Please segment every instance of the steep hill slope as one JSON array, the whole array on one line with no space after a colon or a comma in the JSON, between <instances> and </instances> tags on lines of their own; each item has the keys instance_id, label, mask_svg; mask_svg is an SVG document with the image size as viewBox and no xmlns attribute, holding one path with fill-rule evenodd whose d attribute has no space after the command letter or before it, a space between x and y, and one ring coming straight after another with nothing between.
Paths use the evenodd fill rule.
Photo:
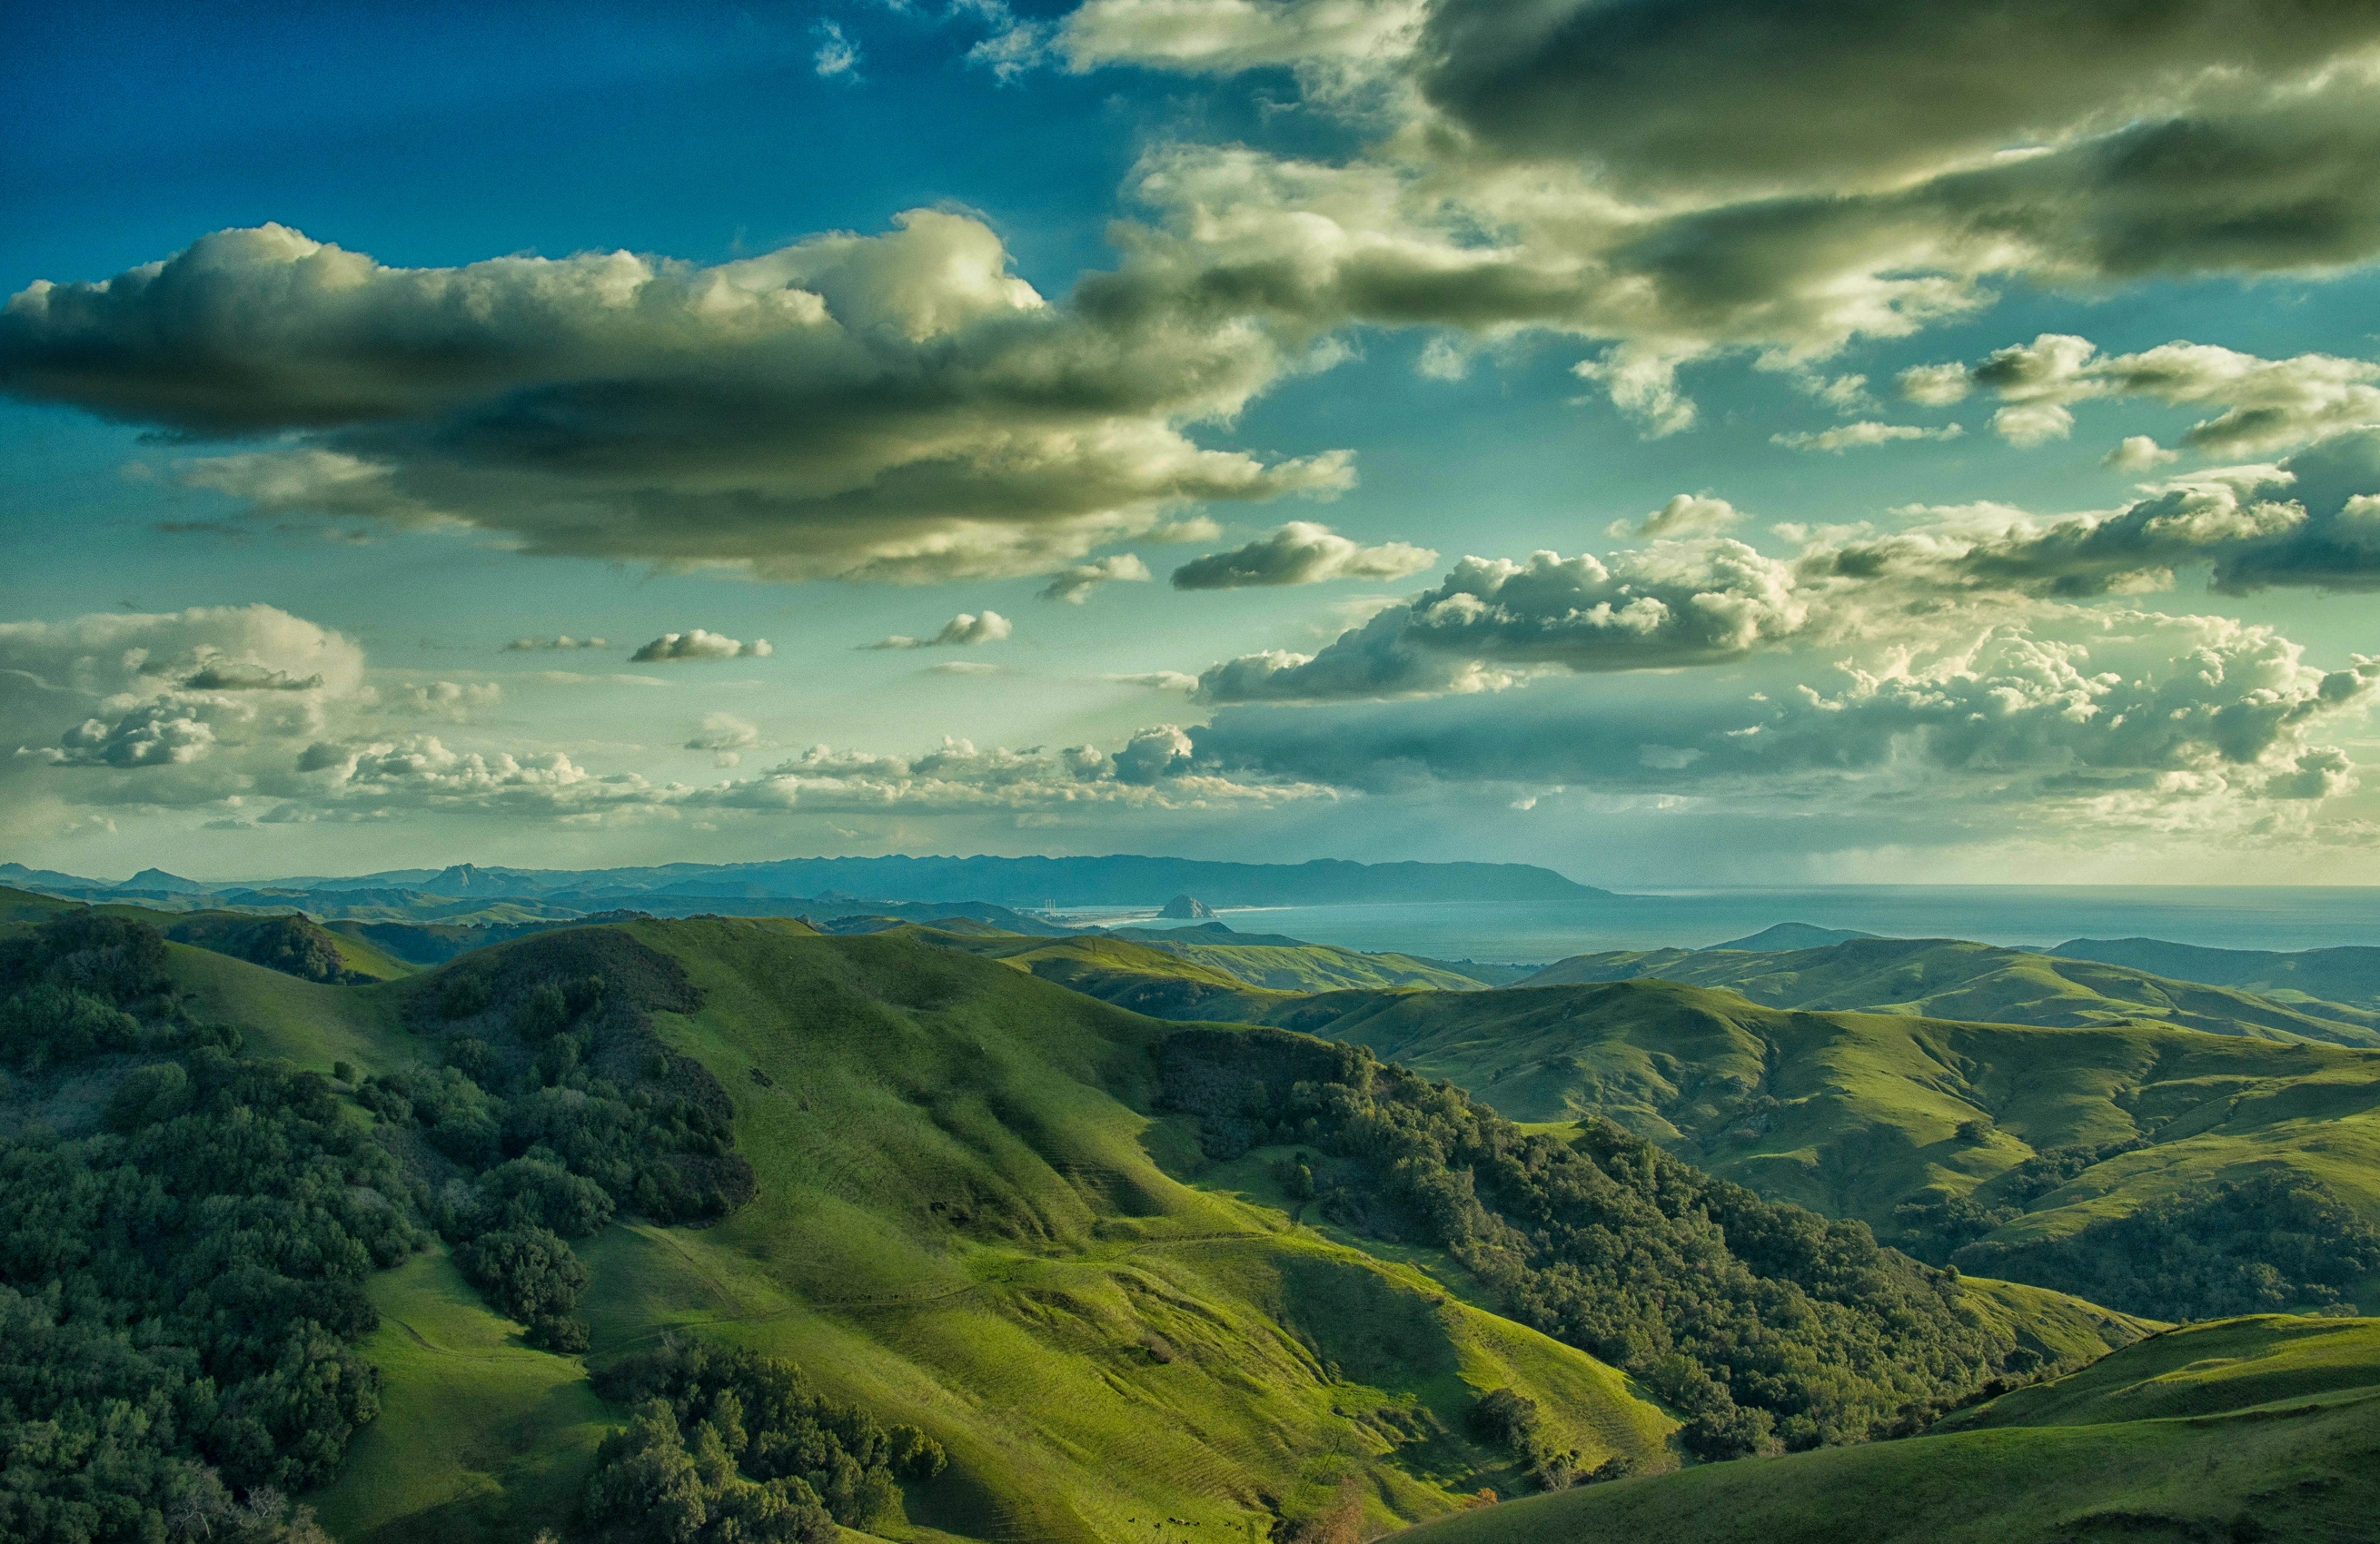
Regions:
<instances>
[{"instance_id":1,"label":"steep hill slope","mask_svg":"<svg viewBox=\"0 0 2380 1544\"><path fill-rule=\"evenodd\" d=\"M2146 1340L2059 1381L2020 1391L1951 1418L1925 1437L1596 1486L1476 1511L1398 1536L1418 1544L1589 1544L1618 1538L1650 1544L2039 1544L2121 1539L2168 1544L2227 1539L2312 1544L2370 1538L2380 1493L2380 1321L2261 1318L2200 1325Z\"/></svg>"},{"instance_id":2,"label":"steep hill slope","mask_svg":"<svg viewBox=\"0 0 2380 1544\"><path fill-rule=\"evenodd\" d=\"M1571 1146L1514 1132L1476 1108L1348 1049L1262 1030L1192 1030L1133 1015L911 932L823 938L796 924L696 919L538 934L396 983L329 988L188 948L173 957L202 1010L255 1025L255 1038L315 1066L346 1058L373 1088L409 1062L455 1057L479 1001L456 982L577 975L587 937L617 937L683 971L685 1008L653 1011L654 1033L733 1090L735 1152L753 1164L758 1197L705 1229L618 1221L577 1246L593 1275L582 1304L596 1367L678 1331L794 1359L830 1394L936 1437L951 1470L910 1492L890 1536L1140 1540L1168 1517L1237 1533L1329 1511L1353 1481L1371 1529L1448 1511L1471 1490L1530 1490L1529 1474L1664 1469L1678 1420L1572 1344L1608 1344L1694 1406L1706 1444L1764 1442L1768 1412L1729 1404L1713 1377L1775 1404L1780 1438L1858 1435L1905 1399L1929 1399L1995 1368L2085 1358L2141 1330L2048 1294L1960 1284L1875 1252L1863 1234L1709 1188L1731 1233L1642 1200L1706 1184L1605 1126ZM529 1349L433 1250L372 1283L384 1319L363 1351L388 1372L384 1420L359 1433L344 1474L316 1501L346 1544L525 1538L577 1494L601 1428L620 1417L590 1399L575 1358ZM1771 1299L1786 1341L1815 1331L1860 1372L1813 1380L1793 1358L1728 1369L1731 1331L1665 1318L1661 1299L1527 1298L1567 1279L1499 1243L1510 1224L1427 1209L1455 1174L1403 1165L1385 1188L1361 1122L1451 1121L1519 1168L1477 1193L1574 1228L1588 1210L1653 1259L1697 1258L1713 1304ZM1347 1119L1249 1125L1249 1102L1201 1069L1250 1066L1242 1039L1283 1076L1264 1100L1299 1100L1299 1058L1352 1076ZM1946 1340L1937 1364L1856 1295L1835 1302L1829 1270L1869 1279ZM1249 1162L1274 1185L1318 1183L1333 1234L1298 1224L1249 1185ZM1529 1422L1483 1429L1473 1411L1500 1389ZM1520 1303L1572 1345L1487 1310ZM1765 1234L1753 1275L1722 1241ZM1824 1301L1795 1309L1797 1270ZM1807 1411L1775 1393L1806 1387Z\"/></svg>"},{"instance_id":3,"label":"steep hill slope","mask_svg":"<svg viewBox=\"0 0 2380 1544\"><path fill-rule=\"evenodd\" d=\"M1615 1457L1658 1468L1672 1421L1586 1356L1451 1296L1427 1276L1294 1227L1283 1216L1170 1177L1150 1150L1182 1152L1174 1125L1142 1112L1154 1086L1150 1048L1172 1028L903 935L821 939L795 923L639 923L623 930L681 964L703 997L696 1013L656 1015L672 1050L693 1055L735 1090L737 1147L758 1171L759 1197L724 1222L700 1230L618 1222L578 1247L593 1276L582 1306L598 1363L676 1329L793 1358L831 1392L936 1434L953 1467L908 1498L913 1525L977 1538L1126 1538L1168 1515L1236 1531L1325 1507L1349 1477L1361 1481L1376 1527L1451 1509L1458 1493L1526 1489L1515 1454L1472 1434L1464 1416L1481 1391L1514 1387L1558 1414L1554 1435L1591 1466ZM529 1349L459 1281L442 1248L374 1283L384 1321L363 1351L388 1373L382 1420L360 1433L342 1478L315 1500L345 1542L524 1538L577 1492L601 1425L621 1418L590 1398L576 1359ZM459 968L506 969L574 935L561 932L497 946L434 973L379 987L322 987L197 951L176 951L176 966L207 1011L255 1024L258 1039L314 1066L349 1059L365 1076L440 1054L407 1004Z\"/></svg>"},{"instance_id":4,"label":"steep hill slope","mask_svg":"<svg viewBox=\"0 0 2380 1544\"><path fill-rule=\"evenodd\" d=\"M1768 1007L1884 1012L1928 1017L2076 1027L2152 1022L2216 1033L2380 1048L2380 1013L2347 1003L2325 1002L2301 994L2288 1003L2233 987L2159 976L2133 965L2056 956L1957 941L1860 938L1819 947L1777 952L1727 949L1588 954L1560 961L1520 984L1533 986L1649 979L1730 989Z\"/></svg>"},{"instance_id":5,"label":"steep hill slope","mask_svg":"<svg viewBox=\"0 0 2380 1544\"><path fill-rule=\"evenodd\" d=\"M171 941L244 959L313 980L350 982L390 979L412 973L410 962L380 947L364 933L330 929L296 911L272 916L242 911L161 911L142 906L103 903L89 908L100 915L118 917L153 926ZM84 908L84 903L0 887L0 923L38 921Z\"/></svg>"}]
</instances>

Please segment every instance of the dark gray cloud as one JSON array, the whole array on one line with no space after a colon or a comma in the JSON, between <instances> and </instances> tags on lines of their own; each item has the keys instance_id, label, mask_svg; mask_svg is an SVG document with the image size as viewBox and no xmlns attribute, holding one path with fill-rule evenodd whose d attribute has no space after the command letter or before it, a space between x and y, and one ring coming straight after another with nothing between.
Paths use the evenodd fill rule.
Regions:
<instances>
[{"instance_id":1,"label":"dark gray cloud","mask_svg":"<svg viewBox=\"0 0 2380 1544\"><path fill-rule=\"evenodd\" d=\"M2051 0L1956 6L1768 6L1745 0L1513 5L1468 2L1434 6L1427 41L1416 55L1376 58L1366 67L1424 89L1364 152L1332 164L1239 147L1163 143L1145 156L1135 186L1157 223L1124 234L1128 262L1085 290L1104 305L1267 315L1278 327L1328 328L1353 322L1501 334L1544 328L1610 344L1578 368L1656 435L1695 420L1676 369L1716 349L1749 348L1809 361L1862 336L1898 336L1988 304L1995 274L2082 284L2215 274L2321 273L2380 255L2380 86L2355 55L2380 34L2380 6L2313 7L2285 0L2188 0L2173 8ZM1203 67L1230 67L1228 48Z\"/></svg>"},{"instance_id":2,"label":"dark gray cloud","mask_svg":"<svg viewBox=\"0 0 2380 1544\"><path fill-rule=\"evenodd\" d=\"M282 670L250 661L225 660L209 662L179 683L186 689L195 691L304 691L321 688L325 684L319 674L299 677Z\"/></svg>"},{"instance_id":3,"label":"dark gray cloud","mask_svg":"<svg viewBox=\"0 0 2380 1544\"><path fill-rule=\"evenodd\" d=\"M185 479L270 511L468 522L505 532L526 550L696 565L729 564L770 576L922 578L1043 571L1108 540L1151 529L1175 504L1339 491L1351 480L1342 455L1277 463L1195 444L1183 426L1232 414L1292 364L1270 334L1163 309L1095 318L1046 301L1012 274L1002 241L978 219L914 210L885 236L825 235L759 257L709 268L622 252L492 260L455 269L396 269L275 225L209 235L175 257L93 283L32 285L0 310L0 390L202 438L296 432L297 446L201 457L184 466Z\"/></svg>"},{"instance_id":4,"label":"dark gray cloud","mask_svg":"<svg viewBox=\"0 0 2380 1544\"><path fill-rule=\"evenodd\" d=\"M2149 6L2124 0L1980 0L1973 4L1864 0L1784 4L1760 0L1441 0L1433 6L1418 56L1421 90L1442 113L1501 153L1527 159L1588 157L1621 182L1660 188L1854 187L2126 121L2194 98L2242 93L2380 41L2380 12L2368 5L2298 0L2178 0Z\"/></svg>"},{"instance_id":5,"label":"dark gray cloud","mask_svg":"<svg viewBox=\"0 0 2380 1544\"><path fill-rule=\"evenodd\" d=\"M1437 563L1438 553L1399 541L1366 547L1313 522L1293 522L1236 550L1205 555L1175 568L1170 582L1175 590L1195 590L1310 584L1342 578L1400 579Z\"/></svg>"},{"instance_id":6,"label":"dark gray cloud","mask_svg":"<svg viewBox=\"0 0 2380 1544\"><path fill-rule=\"evenodd\" d=\"M1144 562L1135 553L1120 553L1066 566L1051 576L1050 584L1038 593L1038 599L1076 605L1085 605L1102 585L1113 582L1149 582L1153 577Z\"/></svg>"},{"instance_id":7,"label":"dark gray cloud","mask_svg":"<svg viewBox=\"0 0 2380 1544\"><path fill-rule=\"evenodd\" d=\"M2082 280L2315 270L2363 261L2380 250L2380 190L2363 172L2380 153L2380 96L2358 82L2342 83L2287 105L2217 115L2162 117L1977 168L1954 170L1898 188L1852 195L1832 192L1726 202L1656 220L1609 250L1610 273L1653 286L1658 315L1677 331L1718 342L1822 344L1859 332L1890 334L1974 303L1973 280L1998 271Z\"/></svg>"},{"instance_id":8,"label":"dark gray cloud","mask_svg":"<svg viewBox=\"0 0 2380 1544\"><path fill-rule=\"evenodd\" d=\"M1312 104L1381 131L1367 149L1336 163L1177 141L1151 147L1132 184L1152 218L1115 232L1124 260L1053 306L1012 274L999 237L966 215L914 210L885 236L829 235L716 268L614 252L404 271L274 226L212 235L173 258L97 284L34 285L0 311L0 390L202 437L296 432L297 445L196 458L182 475L267 511L473 522L505 533L526 550L805 576L921 579L1063 570L1102 544L1154 531L1175 505L1335 492L1352 481L1343 455L1280 461L1198 445L1184 429L1229 419L1283 374L1340 358L1317 341L1348 324L1563 333L1609 346L1577 368L1655 434L1696 421L1678 367L1718 349L1751 348L1807 362L1862 336L1900 335L1988 303L1996 274L2061 283L2331 270L2380 255L2380 87L2350 55L2380 36L2380 6L2285 0L2186 0L2150 10L2109 0L1776 7L1743 0L1508 5L1450 0L1434 7L1418 54L1415 6L1098 5L1077 13L1065 57L1215 70L1329 59L1382 88L1353 93L1305 74ZM2273 443L2257 407L2207 427L2208 444ZM2047 403L2004 422L2053 433L2060 407Z\"/></svg>"}]
</instances>

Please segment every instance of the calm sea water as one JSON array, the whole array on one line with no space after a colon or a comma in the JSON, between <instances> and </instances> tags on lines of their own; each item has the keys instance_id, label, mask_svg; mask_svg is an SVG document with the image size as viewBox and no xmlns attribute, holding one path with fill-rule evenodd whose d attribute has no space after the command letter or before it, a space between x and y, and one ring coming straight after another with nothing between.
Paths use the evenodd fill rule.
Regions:
<instances>
[{"instance_id":1,"label":"calm sea water","mask_svg":"<svg viewBox=\"0 0 2380 1544\"><path fill-rule=\"evenodd\" d=\"M1219 918L1236 930L1276 933L1354 948L1486 961L1548 961L1581 953L1669 946L1697 947L1753 934L1778 922L1795 921L1900 937L1954 937L2008 946L2047 946L2076 938L2148 937L2214 947L2289 950L2380 942L2380 887L1841 887L1767 890L1696 890L1564 903L1431 903L1219 909ZM1145 914L1072 913L1073 921L1170 926Z\"/></svg>"}]
</instances>

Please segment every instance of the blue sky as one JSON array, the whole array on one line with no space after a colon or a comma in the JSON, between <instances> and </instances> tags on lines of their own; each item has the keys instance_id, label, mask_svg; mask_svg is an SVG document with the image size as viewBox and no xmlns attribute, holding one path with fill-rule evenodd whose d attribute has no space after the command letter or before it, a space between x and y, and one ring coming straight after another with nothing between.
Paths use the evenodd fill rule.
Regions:
<instances>
[{"instance_id":1,"label":"blue sky","mask_svg":"<svg viewBox=\"0 0 2380 1544\"><path fill-rule=\"evenodd\" d=\"M2030 879L2351 882L2369 870L2380 542L2380 199L2369 183L2375 26L2267 18L2251 0L2198 0L2144 33L2110 5L2094 48L2058 47L2046 6L1477 6L1456 0L1098 0L1081 6L99 7L28 18L0 71L11 183L0 201L0 522L10 558L0 630L10 856L78 871L253 876L452 860L575 864L894 851L1148 851L1246 857L1518 857L1609 883ZM1185 562L1244 548L1214 589L1167 583Z\"/></svg>"}]
</instances>

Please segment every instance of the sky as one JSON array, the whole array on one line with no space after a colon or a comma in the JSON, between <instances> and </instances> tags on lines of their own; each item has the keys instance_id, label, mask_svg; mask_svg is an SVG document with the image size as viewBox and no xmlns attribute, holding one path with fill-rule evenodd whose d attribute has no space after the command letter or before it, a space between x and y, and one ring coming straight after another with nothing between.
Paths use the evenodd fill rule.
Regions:
<instances>
[{"instance_id":1,"label":"sky","mask_svg":"<svg viewBox=\"0 0 2380 1544\"><path fill-rule=\"evenodd\" d=\"M1100 0L851 4L89 6L18 17L0 71L0 857L84 874L255 878L466 862L564 867L900 852L1530 861L1600 884L2369 882L2380 832L2380 5L2272 1Z\"/></svg>"}]
</instances>

